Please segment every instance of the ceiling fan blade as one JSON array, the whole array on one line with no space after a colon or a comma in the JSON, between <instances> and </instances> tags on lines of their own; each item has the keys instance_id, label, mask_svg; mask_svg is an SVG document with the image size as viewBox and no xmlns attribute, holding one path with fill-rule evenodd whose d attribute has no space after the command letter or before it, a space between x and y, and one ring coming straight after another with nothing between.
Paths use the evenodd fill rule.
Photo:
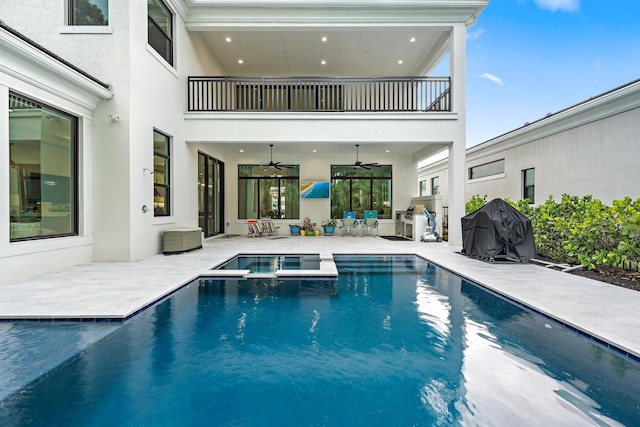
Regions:
<instances>
[{"instance_id":1,"label":"ceiling fan blade","mask_svg":"<svg viewBox=\"0 0 640 427\"><path fill-rule=\"evenodd\" d=\"M378 165L378 163L376 162L368 163L364 163L360 161L359 160L359 144L356 144L356 161L353 166L355 168L363 168L368 170L372 167L374 167Z\"/></svg>"},{"instance_id":2,"label":"ceiling fan blade","mask_svg":"<svg viewBox=\"0 0 640 427\"><path fill-rule=\"evenodd\" d=\"M276 170L280 170L283 168L279 166L281 162L274 162L273 159L273 144L270 144L270 162L264 167L272 167L276 169Z\"/></svg>"}]
</instances>

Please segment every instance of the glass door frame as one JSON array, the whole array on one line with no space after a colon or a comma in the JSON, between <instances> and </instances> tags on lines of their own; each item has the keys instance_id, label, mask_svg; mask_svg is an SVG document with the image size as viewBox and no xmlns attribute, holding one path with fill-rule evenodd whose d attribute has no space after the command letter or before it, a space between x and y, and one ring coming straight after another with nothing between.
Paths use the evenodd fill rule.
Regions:
<instances>
[{"instance_id":1,"label":"glass door frame","mask_svg":"<svg viewBox=\"0 0 640 427\"><path fill-rule=\"evenodd\" d=\"M199 225L202 229L205 238L225 233L224 178L224 163L217 159L205 153L198 151L198 217Z\"/></svg>"}]
</instances>

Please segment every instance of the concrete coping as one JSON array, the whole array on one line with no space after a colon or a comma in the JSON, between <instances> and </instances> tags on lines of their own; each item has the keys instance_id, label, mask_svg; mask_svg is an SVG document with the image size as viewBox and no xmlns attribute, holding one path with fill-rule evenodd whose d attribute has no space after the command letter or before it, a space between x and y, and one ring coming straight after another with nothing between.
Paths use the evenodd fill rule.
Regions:
<instances>
[{"instance_id":1,"label":"concrete coping","mask_svg":"<svg viewBox=\"0 0 640 427\"><path fill-rule=\"evenodd\" d=\"M320 255L319 269L299 270L277 270L273 273L251 273L250 270L203 270L196 276L201 277L217 277L221 278L225 277L236 278L240 277L245 278L262 278L285 277L338 277L338 272L332 254L325 253Z\"/></svg>"}]
</instances>

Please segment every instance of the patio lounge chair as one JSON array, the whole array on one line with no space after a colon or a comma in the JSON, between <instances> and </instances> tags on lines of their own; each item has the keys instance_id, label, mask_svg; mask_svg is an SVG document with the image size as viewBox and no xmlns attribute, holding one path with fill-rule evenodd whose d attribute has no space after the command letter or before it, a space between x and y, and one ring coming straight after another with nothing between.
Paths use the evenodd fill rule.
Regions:
<instances>
[{"instance_id":1,"label":"patio lounge chair","mask_svg":"<svg viewBox=\"0 0 640 427\"><path fill-rule=\"evenodd\" d=\"M261 231L262 235L270 236L273 235L277 234L278 232L279 227L275 227L275 226L270 218L263 218L259 220L259 222L261 227Z\"/></svg>"},{"instance_id":2,"label":"patio lounge chair","mask_svg":"<svg viewBox=\"0 0 640 427\"><path fill-rule=\"evenodd\" d=\"M345 233L349 234L353 229L354 234L354 238L357 234L357 228L359 223L356 219L356 211L343 211L343 216L341 229L341 235L342 237Z\"/></svg>"},{"instance_id":3,"label":"patio lounge chair","mask_svg":"<svg viewBox=\"0 0 640 427\"><path fill-rule=\"evenodd\" d=\"M262 230L260 225L256 219L250 219L246 221L248 228L249 232L248 233L248 237L262 237L263 235Z\"/></svg>"},{"instance_id":4,"label":"patio lounge chair","mask_svg":"<svg viewBox=\"0 0 640 427\"><path fill-rule=\"evenodd\" d=\"M375 236L379 235L378 231L378 227L377 210L364 210L364 216L362 232L363 238L368 231L375 231Z\"/></svg>"}]
</instances>

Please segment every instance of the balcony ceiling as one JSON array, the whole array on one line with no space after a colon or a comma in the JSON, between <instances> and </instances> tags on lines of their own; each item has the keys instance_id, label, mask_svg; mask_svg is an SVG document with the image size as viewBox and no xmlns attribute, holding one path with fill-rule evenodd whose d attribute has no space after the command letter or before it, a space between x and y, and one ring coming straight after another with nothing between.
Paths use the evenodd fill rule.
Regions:
<instances>
[{"instance_id":1,"label":"balcony ceiling","mask_svg":"<svg viewBox=\"0 0 640 427\"><path fill-rule=\"evenodd\" d=\"M387 30L377 29L355 30L348 31L340 30L233 31L205 32L200 36L220 63L227 75L248 76L393 76L424 75L428 73L430 65L436 65L441 46L439 42L449 30L441 29L412 28ZM227 36L232 41L226 42Z\"/></svg>"},{"instance_id":2,"label":"balcony ceiling","mask_svg":"<svg viewBox=\"0 0 640 427\"><path fill-rule=\"evenodd\" d=\"M182 16L192 37L200 38L219 63L226 75L243 76L395 76L426 75L436 66L447 52L449 34L454 24L472 25L489 0L352 0L348 1L328 0L173 0L173 5Z\"/></svg>"},{"instance_id":3,"label":"balcony ceiling","mask_svg":"<svg viewBox=\"0 0 640 427\"><path fill-rule=\"evenodd\" d=\"M356 155L361 162L377 162L381 164L392 164L400 157L404 157L408 162L426 158L448 148L447 143L415 143L398 141L393 143L361 143L357 154L355 144L351 142L337 143L300 143L274 142L273 153L273 160L285 164L298 162L300 158L321 159L328 157L339 158L342 160L335 163L348 164L356 162ZM270 151L269 144L264 142L257 143L246 142L242 143L211 143L218 151L232 158L236 157L247 163L268 163L270 159Z\"/></svg>"}]
</instances>

